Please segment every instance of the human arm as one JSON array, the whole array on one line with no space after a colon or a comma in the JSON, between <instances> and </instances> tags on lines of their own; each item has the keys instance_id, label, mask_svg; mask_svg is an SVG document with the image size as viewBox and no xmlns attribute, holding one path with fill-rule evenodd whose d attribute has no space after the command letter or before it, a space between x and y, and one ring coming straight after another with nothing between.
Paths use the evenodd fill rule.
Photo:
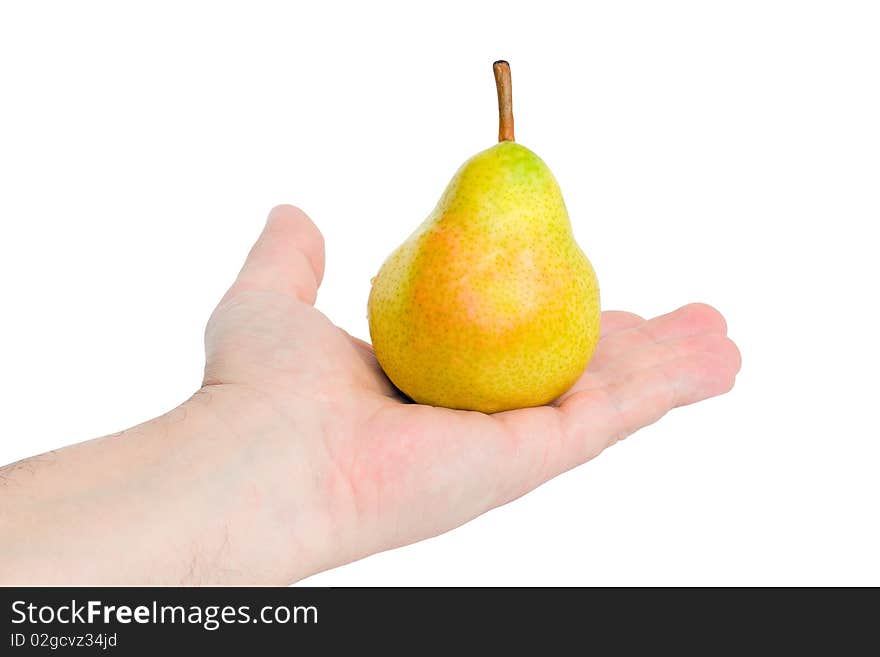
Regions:
<instances>
[{"instance_id":1,"label":"human arm","mask_svg":"<svg viewBox=\"0 0 880 657\"><path fill-rule=\"evenodd\" d=\"M75 445L0 469L0 583L251 583L284 584L364 556L442 533L523 494L556 475L590 459L609 446L671 410L730 390L739 367L739 352L726 335L725 321L714 309L697 303L648 321L630 313L606 312L602 318L603 335L589 368L571 390L550 406L487 414L414 405L400 395L379 369L369 345L348 335L312 306L324 271L323 241L317 229L303 213L287 205L275 209L234 284L216 309L207 327L204 386L176 410L119 434Z\"/></svg>"}]
</instances>

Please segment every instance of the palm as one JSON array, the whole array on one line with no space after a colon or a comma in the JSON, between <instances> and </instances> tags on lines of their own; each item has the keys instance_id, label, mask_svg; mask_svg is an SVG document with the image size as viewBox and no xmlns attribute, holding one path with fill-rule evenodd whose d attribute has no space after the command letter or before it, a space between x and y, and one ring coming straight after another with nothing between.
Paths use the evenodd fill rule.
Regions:
<instances>
[{"instance_id":1,"label":"palm","mask_svg":"<svg viewBox=\"0 0 880 657\"><path fill-rule=\"evenodd\" d=\"M708 306L692 305L649 321L628 313L604 312L602 318L602 336L589 368L571 390L550 406L509 411L492 415L424 406L410 402L386 379L369 345L348 335L311 306L323 271L323 252L320 235L300 212L286 206L273 211L274 218L252 252L243 271L209 323L206 383L238 383L260 391L280 407L304 396L314 404L329 406L330 425L324 430L323 465L345 482L333 489L346 491L327 501L333 514L352 514L371 540L360 542L364 552L409 542L443 531L522 494L555 475L590 459L612 443L651 423L675 407L728 391L740 366L736 346L727 338L724 318Z\"/></svg>"}]
</instances>

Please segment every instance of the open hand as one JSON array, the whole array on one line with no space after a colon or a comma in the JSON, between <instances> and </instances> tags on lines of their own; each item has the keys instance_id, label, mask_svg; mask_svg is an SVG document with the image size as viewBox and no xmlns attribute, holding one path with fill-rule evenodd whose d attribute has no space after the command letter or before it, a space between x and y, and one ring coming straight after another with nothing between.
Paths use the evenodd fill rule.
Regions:
<instances>
[{"instance_id":1,"label":"open hand","mask_svg":"<svg viewBox=\"0 0 880 657\"><path fill-rule=\"evenodd\" d=\"M445 531L525 493L558 474L595 457L607 447L662 417L669 410L729 391L741 364L738 349L727 336L724 318L711 307L695 303L649 321L628 312L608 311L602 314L602 336L589 367L574 387L552 405L490 414L425 406L411 403L386 379L368 344L349 335L313 307L324 269L323 240L317 228L301 211L289 205L275 208L237 279L212 316L206 332L207 362L202 397L236 433L255 432L255 417L265 439L251 453L250 468L256 504L272 506L274 516L291 523L291 579Z\"/></svg>"}]
</instances>

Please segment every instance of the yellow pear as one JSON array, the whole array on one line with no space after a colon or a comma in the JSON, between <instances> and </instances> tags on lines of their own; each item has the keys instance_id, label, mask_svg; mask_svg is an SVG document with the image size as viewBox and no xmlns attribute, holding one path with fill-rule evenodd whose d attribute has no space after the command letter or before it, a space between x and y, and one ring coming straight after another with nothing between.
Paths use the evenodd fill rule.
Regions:
<instances>
[{"instance_id":1,"label":"yellow pear","mask_svg":"<svg viewBox=\"0 0 880 657\"><path fill-rule=\"evenodd\" d=\"M547 404L569 389L583 372L592 355L599 336L600 312L598 283L593 268L575 240L558 183L545 163L530 150L514 142L509 68L506 62L494 63L500 114L499 143L469 159L455 174L433 212L386 261L373 281L368 306L369 327L377 360L391 381L417 403L489 413Z\"/></svg>"}]
</instances>

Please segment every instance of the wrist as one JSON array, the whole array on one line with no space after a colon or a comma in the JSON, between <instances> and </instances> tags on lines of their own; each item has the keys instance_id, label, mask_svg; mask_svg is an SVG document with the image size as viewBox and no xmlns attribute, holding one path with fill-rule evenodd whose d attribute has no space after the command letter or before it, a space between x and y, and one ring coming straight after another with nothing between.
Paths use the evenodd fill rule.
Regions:
<instances>
[{"instance_id":1,"label":"wrist","mask_svg":"<svg viewBox=\"0 0 880 657\"><path fill-rule=\"evenodd\" d=\"M291 406L285 417L248 390L214 385L168 413L123 432L79 444L19 463L3 472L6 485L0 488L0 582L30 584L285 584L327 567L329 525L308 452L304 449L321 430Z\"/></svg>"},{"instance_id":2,"label":"wrist","mask_svg":"<svg viewBox=\"0 0 880 657\"><path fill-rule=\"evenodd\" d=\"M251 388L234 384L218 384L203 387L179 409L171 412L170 423L181 410L189 419L190 426L185 432L204 461L204 478L207 501L203 512L206 518L213 518L213 526L206 527L206 545L221 545L227 563L216 567L223 580L241 583L287 584L334 565L332 554L333 519L323 484L322 465L325 461L320 437L325 429L311 404L300 404L288 399L278 405L272 397ZM206 572L207 581L217 580Z\"/></svg>"}]
</instances>

